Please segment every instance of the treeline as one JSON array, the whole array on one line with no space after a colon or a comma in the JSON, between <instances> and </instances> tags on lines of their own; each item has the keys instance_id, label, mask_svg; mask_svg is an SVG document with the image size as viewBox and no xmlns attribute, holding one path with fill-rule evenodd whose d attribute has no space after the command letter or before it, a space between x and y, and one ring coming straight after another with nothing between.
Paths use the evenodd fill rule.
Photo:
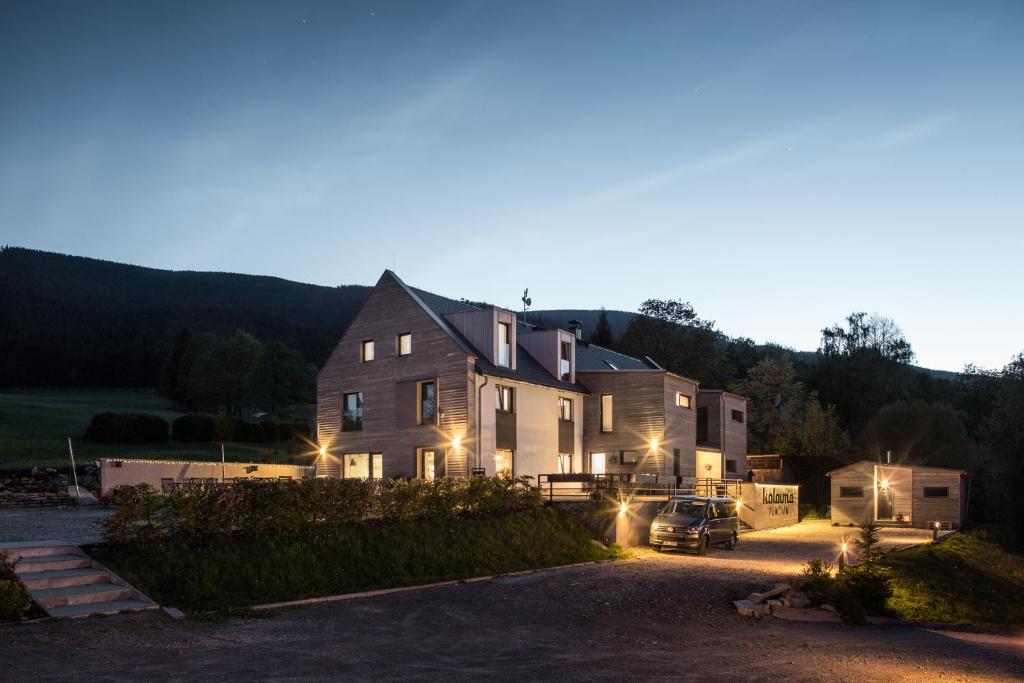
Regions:
<instances>
[{"instance_id":1,"label":"treeline","mask_svg":"<svg viewBox=\"0 0 1024 683\"><path fill-rule=\"evenodd\" d=\"M290 405L315 403L315 366L308 362L301 353L280 342L265 344L248 332L240 330L229 336L183 331L178 334L160 377L159 391L189 410L221 413L230 416L252 416L261 413L280 413Z\"/></svg>"},{"instance_id":2,"label":"treeline","mask_svg":"<svg viewBox=\"0 0 1024 683\"><path fill-rule=\"evenodd\" d=\"M748 453L780 453L793 466L802 485L804 501L825 505L829 500L826 471L860 459L884 460L890 450L894 462L967 469L972 475L971 513L975 520L999 522L1024 533L1024 514L1015 499L1024 484L1024 352L1000 370L985 370L969 365L948 380L911 365L914 357L912 346L894 320L855 311L842 323L823 328L819 348L813 355L774 345L757 345L747 338L730 338L717 329L713 321L700 318L687 301L647 300L619 338L613 338L606 316L600 313L590 340L634 356L649 356L667 369L700 381L703 386L728 389L748 398Z\"/></svg>"},{"instance_id":3,"label":"treeline","mask_svg":"<svg viewBox=\"0 0 1024 683\"><path fill-rule=\"evenodd\" d=\"M10 247L0 250L0 386L105 387L154 387L181 330L225 336L243 328L268 345L277 341L298 352L311 363L318 364L325 359L370 291L368 286L321 287L276 278L234 274L160 270L32 250Z\"/></svg>"}]
</instances>

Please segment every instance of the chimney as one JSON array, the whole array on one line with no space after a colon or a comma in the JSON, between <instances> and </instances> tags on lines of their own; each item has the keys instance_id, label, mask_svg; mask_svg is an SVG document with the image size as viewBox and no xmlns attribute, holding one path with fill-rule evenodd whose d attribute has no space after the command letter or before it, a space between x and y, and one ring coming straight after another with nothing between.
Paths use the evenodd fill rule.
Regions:
<instances>
[{"instance_id":1,"label":"chimney","mask_svg":"<svg viewBox=\"0 0 1024 683\"><path fill-rule=\"evenodd\" d=\"M569 331L573 332L577 340L582 340L582 321L573 319L568 322L569 327Z\"/></svg>"}]
</instances>

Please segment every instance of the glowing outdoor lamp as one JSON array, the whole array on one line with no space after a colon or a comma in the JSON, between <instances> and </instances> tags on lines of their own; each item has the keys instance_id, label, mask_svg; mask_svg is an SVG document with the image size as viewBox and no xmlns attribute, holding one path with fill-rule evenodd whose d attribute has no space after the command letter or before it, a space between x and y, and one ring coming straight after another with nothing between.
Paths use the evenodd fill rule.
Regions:
<instances>
[{"instance_id":1,"label":"glowing outdoor lamp","mask_svg":"<svg viewBox=\"0 0 1024 683\"><path fill-rule=\"evenodd\" d=\"M657 449L658 445L659 442L657 438L652 438L650 441L650 449Z\"/></svg>"},{"instance_id":2,"label":"glowing outdoor lamp","mask_svg":"<svg viewBox=\"0 0 1024 683\"><path fill-rule=\"evenodd\" d=\"M839 571L842 571L846 564L847 558L848 544L844 541L840 545L841 551L839 558Z\"/></svg>"},{"instance_id":3,"label":"glowing outdoor lamp","mask_svg":"<svg viewBox=\"0 0 1024 683\"><path fill-rule=\"evenodd\" d=\"M452 445L455 450L460 449L461 445L462 439L461 435L455 435L452 440Z\"/></svg>"},{"instance_id":4,"label":"glowing outdoor lamp","mask_svg":"<svg viewBox=\"0 0 1024 683\"><path fill-rule=\"evenodd\" d=\"M625 500L621 500L623 501L620 501L619 510L620 515L625 515L627 511L627 503Z\"/></svg>"},{"instance_id":5,"label":"glowing outdoor lamp","mask_svg":"<svg viewBox=\"0 0 1024 683\"><path fill-rule=\"evenodd\" d=\"M328 449L326 444L319 446L319 457L323 457L327 455L327 451Z\"/></svg>"},{"instance_id":6,"label":"glowing outdoor lamp","mask_svg":"<svg viewBox=\"0 0 1024 683\"><path fill-rule=\"evenodd\" d=\"M881 489L884 491L888 489L889 485L888 480L883 480L881 483Z\"/></svg>"}]
</instances>

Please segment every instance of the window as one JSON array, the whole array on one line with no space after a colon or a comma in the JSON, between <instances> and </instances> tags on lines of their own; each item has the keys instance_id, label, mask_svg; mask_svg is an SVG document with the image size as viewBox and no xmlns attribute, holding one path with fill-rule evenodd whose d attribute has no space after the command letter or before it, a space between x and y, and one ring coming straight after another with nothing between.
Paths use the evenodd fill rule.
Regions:
<instances>
[{"instance_id":1,"label":"window","mask_svg":"<svg viewBox=\"0 0 1024 683\"><path fill-rule=\"evenodd\" d=\"M731 413L732 420L740 423L744 423L744 415L742 411L738 410L732 410Z\"/></svg>"},{"instance_id":2,"label":"window","mask_svg":"<svg viewBox=\"0 0 1024 683\"><path fill-rule=\"evenodd\" d=\"M620 460L621 464L636 464L638 461L638 451L621 451L620 456Z\"/></svg>"},{"instance_id":3,"label":"window","mask_svg":"<svg viewBox=\"0 0 1024 683\"><path fill-rule=\"evenodd\" d=\"M691 397L685 394L677 392L676 395L676 406L689 409L691 406Z\"/></svg>"},{"instance_id":4,"label":"window","mask_svg":"<svg viewBox=\"0 0 1024 683\"><path fill-rule=\"evenodd\" d=\"M434 424L436 415L436 384L434 381L420 382L419 389L419 424Z\"/></svg>"},{"instance_id":5,"label":"window","mask_svg":"<svg viewBox=\"0 0 1024 683\"><path fill-rule=\"evenodd\" d=\"M558 400L559 420L572 422L573 418L573 404L572 399L565 397L559 397Z\"/></svg>"},{"instance_id":6,"label":"window","mask_svg":"<svg viewBox=\"0 0 1024 683\"><path fill-rule=\"evenodd\" d=\"M498 323L498 358L497 365L504 367L510 367L511 363L510 334L510 325L507 323Z\"/></svg>"},{"instance_id":7,"label":"window","mask_svg":"<svg viewBox=\"0 0 1024 683\"><path fill-rule=\"evenodd\" d=\"M558 454L559 469L559 473L564 474L569 474L573 473L572 454Z\"/></svg>"},{"instance_id":8,"label":"window","mask_svg":"<svg viewBox=\"0 0 1024 683\"><path fill-rule=\"evenodd\" d=\"M342 431L357 431L362 430L363 406L363 396L362 392L355 392L343 394Z\"/></svg>"},{"instance_id":9,"label":"window","mask_svg":"<svg viewBox=\"0 0 1024 683\"><path fill-rule=\"evenodd\" d=\"M344 478L350 478L367 479L371 478L371 453L347 453L343 455L344 473Z\"/></svg>"},{"instance_id":10,"label":"window","mask_svg":"<svg viewBox=\"0 0 1024 683\"><path fill-rule=\"evenodd\" d=\"M923 497L928 498L949 498L949 487L924 487L923 492Z\"/></svg>"},{"instance_id":11,"label":"window","mask_svg":"<svg viewBox=\"0 0 1024 683\"><path fill-rule=\"evenodd\" d=\"M434 449L420 449L419 454L419 474L422 479L427 480L432 480L445 475L445 469L444 454Z\"/></svg>"},{"instance_id":12,"label":"window","mask_svg":"<svg viewBox=\"0 0 1024 683\"><path fill-rule=\"evenodd\" d=\"M840 498L852 498L856 497L859 498L863 497L863 487L840 487Z\"/></svg>"},{"instance_id":13,"label":"window","mask_svg":"<svg viewBox=\"0 0 1024 683\"><path fill-rule=\"evenodd\" d=\"M571 346L569 342L562 342L560 345L560 379L567 382L571 376Z\"/></svg>"},{"instance_id":14,"label":"window","mask_svg":"<svg viewBox=\"0 0 1024 683\"><path fill-rule=\"evenodd\" d=\"M495 475L498 476L510 478L513 476L513 452L510 450L499 450L495 451Z\"/></svg>"},{"instance_id":15,"label":"window","mask_svg":"<svg viewBox=\"0 0 1024 683\"><path fill-rule=\"evenodd\" d=\"M725 464L725 471L728 473L737 473L737 465L736 460L726 459Z\"/></svg>"},{"instance_id":16,"label":"window","mask_svg":"<svg viewBox=\"0 0 1024 683\"><path fill-rule=\"evenodd\" d=\"M698 443L705 443L709 441L709 415L707 407L697 407L697 430L696 439Z\"/></svg>"},{"instance_id":17,"label":"window","mask_svg":"<svg viewBox=\"0 0 1024 683\"><path fill-rule=\"evenodd\" d=\"M503 412L513 412L513 389L510 387L498 385L496 387L496 410Z\"/></svg>"},{"instance_id":18,"label":"window","mask_svg":"<svg viewBox=\"0 0 1024 683\"><path fill-rule=\"evenodd\" d=\"M412 348L412 333L403 333L398 335L398 355L401 356L410 355Z\"/></svg>"},{"instance_id":19,"label":"window","mask_svg":"<svg viewBox=\"0 0 1024 683\"><path fill-rule=\"evenodd\" d=\"M374 354L375 348L373 340L362 341L361 356L362 362L369 362L374 360Z\"/></svg>"},{"instance_id":20,"label":"window","mask_svg":"<svg viewBox=\"0 0 1024 683\"><path fill-rule=\"evenodd\" d=\"M613 431L613 395L609 394L601 394L601 412L600 416L601 422L601 432L609 433Z\"/></svg>"}]
</instances>

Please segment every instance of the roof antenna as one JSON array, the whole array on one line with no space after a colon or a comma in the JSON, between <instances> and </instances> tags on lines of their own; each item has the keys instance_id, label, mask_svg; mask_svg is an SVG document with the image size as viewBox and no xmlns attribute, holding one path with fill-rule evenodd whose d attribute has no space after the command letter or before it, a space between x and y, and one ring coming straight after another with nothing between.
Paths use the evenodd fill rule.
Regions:
<instances>
[{"instance_id":1,"label":"roof antenna","mask_svg":"<svg viewBox=\"0 0 1024 683\"><path fill-rule=\"evenodd\" d=\"M523 324L526 325L526 315L527 309L532 303L532 299L528 295L528 288L525 288L523 296L521 300L523 303Z\"/></svg>"}]
</instances>

